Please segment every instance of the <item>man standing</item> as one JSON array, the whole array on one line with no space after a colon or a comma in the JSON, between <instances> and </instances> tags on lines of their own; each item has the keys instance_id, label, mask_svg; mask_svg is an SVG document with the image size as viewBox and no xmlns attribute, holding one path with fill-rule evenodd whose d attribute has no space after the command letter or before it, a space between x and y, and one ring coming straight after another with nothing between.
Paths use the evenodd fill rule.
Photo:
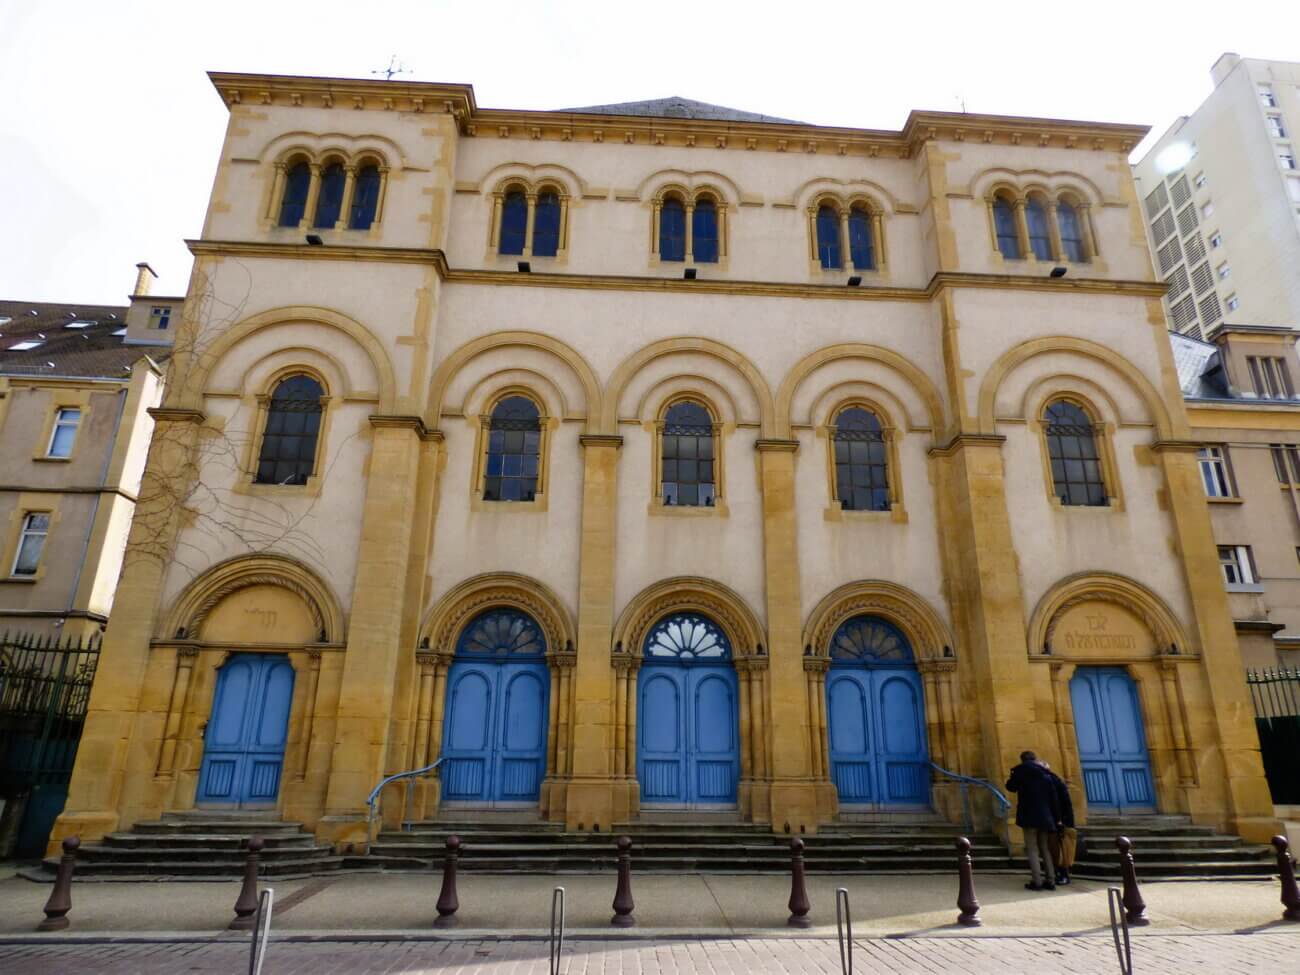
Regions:
<instances>
[{"instance_id":1,"label":"man standing","mask_svg":"<svg viewBox=\"0 0 1300 975\"><path fill-rule=\"evenodd\" d=\"M1034 891L1055 889L1055 869L1050 846L1051 836L1060 829L1060 811L1053 776L1038 760L1034 752L1026 750L1020 754L1021 763L1012 770L1005 789L1018 795L1016 823L1024 832L1027 854L1032 878L1025 888Z\"/></svg>"}]
</instances>

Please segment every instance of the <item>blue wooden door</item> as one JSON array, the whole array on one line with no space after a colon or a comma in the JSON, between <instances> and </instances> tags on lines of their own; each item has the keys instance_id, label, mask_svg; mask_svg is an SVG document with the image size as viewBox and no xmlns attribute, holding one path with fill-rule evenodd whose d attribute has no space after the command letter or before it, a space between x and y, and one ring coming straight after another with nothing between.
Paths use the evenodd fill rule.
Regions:
<instances>
[{"instance_id":1,"label":"blue wooden door","mask_svg":"<svg viewBox=\"0 0 1300 975\"><path fill-rule=\"evenodd\" d=\"M642 802L697 807L735 805L739 775L738 708L738 679L732 666L692 666L655 664L643 668L638 679L638 772Z\"/></svg>"},{"instance_id":2,"label":"blue wooden door","mask_svg":"<svg viewBox=\"0 0 1300 975\"><path fill-rule=\"evenodd\" d=\"M286 656L265 654L239 654L231 656L219 671L210 717L205 732L205 745L196 802L261 808L275 805L282 772L295 672Z\"/></svg>"},{"instance_id":3,"label":"blue wooden door","mask_svg":"<svg viewBox=\"0 0 1300 975\"><path fill-rule=\"evenodd\" d=\"M923 695L919 674L913 669L876 669L850 666L833 666L827 677L828 728L831 772L841 803L925 808L929 803L929 759L925 733Z\"/></svg>"},{"instance_id":4,"label":"blue wooden door","mask_svg":"<svg viewBox=\"0 0 1300 975\"><path fill-rule=\"evenodd\" d=\"M1155 800L1145 734L1135 682L1123 668L1079 667L1071 681L1070 689L1079 754L1088 806L1093 809L1130 813L1155 812Z\"/></svg>"}]
</instances>

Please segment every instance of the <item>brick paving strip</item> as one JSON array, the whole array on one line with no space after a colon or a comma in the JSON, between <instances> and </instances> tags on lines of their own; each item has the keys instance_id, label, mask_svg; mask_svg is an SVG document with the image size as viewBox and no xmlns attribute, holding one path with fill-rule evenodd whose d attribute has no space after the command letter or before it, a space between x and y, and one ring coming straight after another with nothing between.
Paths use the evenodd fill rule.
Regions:
<instances>
[{"instance_id":1,"label":"brick paving strip","mask_svg":"<svg viewBox=\"0 0 1300 975\"><path fill-rule=\"evenodd\" d=\"M562 970L567 975L673 975L699 972L711 975L834 975L840 971L837 942L822 938L739 939L731 938L666 937L658 939L578 939L566 943ZM360 975L364 973L466 975L530 975L547 972L547 941L534 938L436 940L397 937L381 940L355 941L340 939L295 938L272 942L263 975ZM931 975L938 973L1070 975L1119 971L1110 937L930 937L855 939L855 972ZM8 939L0 941L0 974L38 972L49 975L72 972L100 975L176 975L180 973L231 973L247 970L248 942L234 939L195 941L81 939L78 943ZM1277 929L1247 934L1146 934L1133 938L1134 970L1139 973L1176 973L1180 975L1264 975L1300 972L1300 930Z\"/></svg>"}]
</instances>

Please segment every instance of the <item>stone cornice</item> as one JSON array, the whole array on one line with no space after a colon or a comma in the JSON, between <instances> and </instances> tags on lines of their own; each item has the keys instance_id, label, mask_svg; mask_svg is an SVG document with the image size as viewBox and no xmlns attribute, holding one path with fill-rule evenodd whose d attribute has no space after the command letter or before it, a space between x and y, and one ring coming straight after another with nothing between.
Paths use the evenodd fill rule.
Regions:
<instances>
[{"instance_id":1,"label":"stone cornice","mask_svg":"<svg viewBox=\"0 0 1300 975\"><path fill-rule=\"evenodd\" d=\"M441 440L442 436L441 431L427 429L421 417L413 415L393 415L373 414L369 416L370 425L374 428L391 429L410 429L422 438Z\"/></svg>"},{"instance_id":2,"label":"stone cornice","mask_svg":"<svg viewBox=\"0 0 1300 975\"><path fill-rule=\"evenodd\" d=\"M315 245L293 242L199 240L184 241L194 256L218 256L261 257L277 259L338 261L365 261L406 264L433 265L444 279L448 274L445 252L436 249L328 244Z\"/></svg>"},{"instance_id":3,"label":"stone cornice","mask_svg":"<svg viewBox=\"0 0 1300 975\"><path fill-rule=\"evenodd\" d=\"M935 456L949 456L968 446L991 446L1000 448L1006 440L1005 435L989 434L966 433L956 435L946 443L929 449L928 454Z\"/></svg>"},{"instance_id":4,"label":"stone cornice","mask_svg":"<svg viewBox=\"0 0 1300 975\"><path fill-rule=\"evenodd\" d=\"M145 411L157 422L176 422L201 423L205 421L206 417L202 411L182 408L152 407Z\"/></svg>"},{"instance_id":5,"label":"stone cornice","mask_svg":"<svg viewBox=\"0 0 1300 975\"><path fill-rule=\"evenodd\" d=\"M288 76L218 72L209 72L209 78L227 105L280 105L300 107L398 111L411 113L452 114L459 120L467 119L477 111L472 86L461 84L302 76Z\"/></svg>"},{"instance_id":6,"label":"stone cornice","mask_svg":"<svg viewBox=\"0 0 1300 975\"><path fill-rule=\"evenodd\" d=\"M759 439L755 441L755 449L760 452L785 452L794 453L798 451L800 444L799 440L771 439Z\"/></svg>"},{"instance_id":7,"label":"stone cornice","mask_svg":"<svg viewBox=\"0 0 1300 975\"><path fill-rule=\"evenodd\" d=\"M617 435L591 434L583 434L579 436L579 443L584 447L613 447L617 449L622 447L624 440L623 436Z\"/></svg>"},{"instance_id":8,"label":"stone cornice","mask_svg":"<svg viewBox=\"0 0 1300 975\"><path fill-rule=\"evenodd\" d=\"M1151 443L1149 448L1153 453L1174 452L1197 452L1205 445L1199 440L1163 439Z\"/></svg>"}]
</instances>

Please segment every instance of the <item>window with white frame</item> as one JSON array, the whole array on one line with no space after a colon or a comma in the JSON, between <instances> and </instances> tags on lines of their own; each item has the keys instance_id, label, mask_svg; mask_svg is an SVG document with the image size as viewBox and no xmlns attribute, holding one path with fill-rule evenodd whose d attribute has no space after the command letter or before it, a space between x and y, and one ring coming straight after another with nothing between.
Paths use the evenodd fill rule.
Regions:
<instances>
[{"instance_id":1,"label":"window with white frame","mask_svg":"<svg viewBox=\"0 0 1300 975\"><path fill-rule=\"evenodd\" d=\"M1269 115L1266 117L1269 133L1275 138L1285 138L1287 133L1280 115Z\"/></svg>"},{"instance_id":2,"label":"window with white frame","mask_svg":"<svg viewBox=\"0 0 1300 975\"><path fill-rule=\"evenodd\" d=\"M1212 216L1215 210L1213 202L1206 202L1202 208L1202 216L1207 219Z\"/></svg>"},{"instance_id":3,"label":"window with white frame","mask_svg":"<svg viewBox=\"0 0 1300 975\"><path fill-rule=\"evenodd\" d=\"M1247 356L1247 363L1256 394L1259 398L1272 399L1291 399L1294 395L1294 390L1285 359L1281 357L1259 356Z\"/></svg>"},{"instance_id":4,"label":"window with white frame","mask_svg":"<svg viewBox=\"0 0 1300 975\"><path fill-rule=\"evenodd\" d=\"M1300 484L1300 446L1288 444L1270 444L1270 450L1276 476L1280 486L1287 488Z\"/></svg>"},{"instance_id":5,"label":"window with white frame","mask_svg":"<svg viewBox=\"0 0 1300 975\"><path fill-rule=\"evenodd\" d=\"M1257 580L1250 547L1239 545L1219 545L1218 550L1220 563L1226 584L1230 587L1255 584Z\"/></svg>"},{"instance_id":6,"label":"window with white frame","mask_svg":"<svg viewBox=\"0 0 1300 975\"><path fill-rule=\"evenodd\" d=\"M1204 188L1207 182L1207 178L1204 172L1200 172L1194 178L1194 184L1197 189Z\"/></svg>"},{"instance_id":7,"label":"window with white frame","mask_svg":"<svg viewBox=\"0 0 1300 975\"><path fill-rule=\"evenodd\" d=\"M1228 311L1236 311L1239 307L1240 302L1238 297L1235 293L1228 296L1225 303Z\"/></svg>"},{"instance_id":8,"label":"window with white frame","mask_svg":"<svg viewBox=\"0 0 1300 975\"><path fill-rule=\"evenodd\" d=\"M1216 232L1209 237L1210 249L1217 249L1221 247L1223 243L1223 239L1221 233Z\"/></svg>"},{"instance_id":9,"label":"window with white frame","mask_svg":"<svg viewBox=\"0 0 1300 975\"><path fill-rule=\"evenodd\" d=\"M172 310L170 306L152 306L150 314L150 327L161 330L168 329Z\"/></svg>"},{"instance_id":10,"label":"window with white frame","mask_svg":"<svg viewBox=\"0 0 1300 975\"><path fill-rule=\"evenodd\" d=\"M1218 446L1208 446L1198 449L1198 460L1207 498L1226 498L1233 497L1232 483L1229 473L1225 448Z\"/></svg>"},{"instance_id":11,"label":"window with white frame","mask_svg":"<svg viewBox=\"0 0 1300 975\"><path fill-rule=\"evenodd\" d=\"M35 577L49 530L50 516L49 512L28 512L24 518L11 575L17 577Z\"/></svg>"},{"instance_id":12,"label":"window with white frame","mask_svg":"<svg viewBox=\"0 0 1300 975\"><path fill-rule=\"evenodd\" d=\"M1296 202L1300 202L1300 178L1292 177L1287 180L1288 191L1291 199Z\"/></svg>"},{"instance_id":13,"label":"window with white frame","mask_svg":"<svg viewBox=\"0 0 1300 975\"><path fill-rule=\"evenodd\" d=\"M1216 273L1219 280L1225 280L1230 276L1231 272L1230 266L1226 261L1217 266Z\"/></svg>"},{"instance_id":14,"label":"window with white frame","mask_svg":"<svg viewBox=\"0 0 1300 975\"><path fill-rule=\"evenodd\" d=\"M57 412L47 449L46 456L52 458L66 458L70 457L81 417L81 410L77 408L59 408Z\"/></svg>"},{"instance_id":15,"label":"window with white frame","mask_svg":"<svg viewBox=\"0 0 1300 975\"><path fill-rule=\"evenodd\" d=\"M1279 162L1284 169L1289 170L1293 170L1297 169L1294 151L1290 146L1278 149L1277 155Z\"/></svg>"},{"instance_id":16,"label":"window with white frame","mask_svg":"<svg viewBox=\"0 0 1300 975\"><path fill-rule=\"evenodd\" d=\"M1276 100L1270 85L1261 84L1256 87L1262 107L1273 108L1277 106Z\"/></svg>"}]
</instances>

